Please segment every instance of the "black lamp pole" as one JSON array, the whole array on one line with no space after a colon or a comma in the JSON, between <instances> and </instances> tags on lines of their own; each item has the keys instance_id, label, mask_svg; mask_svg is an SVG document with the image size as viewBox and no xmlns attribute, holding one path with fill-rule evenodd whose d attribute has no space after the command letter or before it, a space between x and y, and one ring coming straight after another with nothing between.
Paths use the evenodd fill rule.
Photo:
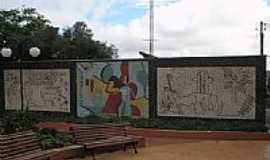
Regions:
<instances>
[{"instance_id":1,"label":"black lamp pole","mask_svg":"<svg viewBox=\"0 0 270 160\"><path fill-rule=\"evenodd\" d=\"M20 82L19 80L20 86L20 91L21 105L21 109L23 112L24 108L24 92L23 77L23 62L22 64L23 58L23 44L19 42L18 46L18 50L19 54L17 55L19 55L18 59L19 65L19 73L20 79L19 78Z\"/></svg>"}]
</instances>

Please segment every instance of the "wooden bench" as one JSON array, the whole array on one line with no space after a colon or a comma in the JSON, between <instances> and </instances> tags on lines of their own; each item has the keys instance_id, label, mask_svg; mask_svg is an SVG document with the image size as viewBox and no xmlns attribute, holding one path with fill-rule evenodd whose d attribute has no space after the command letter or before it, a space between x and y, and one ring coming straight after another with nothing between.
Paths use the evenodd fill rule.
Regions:
<instances>
[{"instance_id":1,"label":"wooden bench","mask_svg":"<svg viewBox=\"0 0 270 160\"><path fill-rule=\"evenodd\" d=\"M95 150L99 148L106 147L116 146L118 145L123 147L124 151L125 151L127 147L132 146L134 150L135 154L137 154L137 150L138 140L134 137L127 135L126 127L130 124L125 123L121 124L106 123L108 124L88 124L78 125L72 128L76 142L81 145L83 145L85 150L91 152L93 160L94 159L95 160Z\"/></svg>"},{"instance_id":2,"label":"wooden bench","mask_svg":"<svg viewBox=\"0 0 270 160\"><path fill-rule=\"evenodd\" d=\"M33 131L22 131L22 132L18 132L13 134L4 135L0 135L0 159L3 160L49 160L50 151L42 151L39 141L35 136Z\"/></svg>"}]
</instances>

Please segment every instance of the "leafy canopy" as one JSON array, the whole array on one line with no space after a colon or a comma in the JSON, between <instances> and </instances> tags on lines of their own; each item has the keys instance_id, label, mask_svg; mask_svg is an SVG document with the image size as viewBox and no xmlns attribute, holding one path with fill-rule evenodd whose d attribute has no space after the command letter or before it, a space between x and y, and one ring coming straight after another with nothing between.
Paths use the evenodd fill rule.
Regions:
<instances>
[{"instance_id":1,"label":"leafy canopy","mask_svg":"<svg viewBox=\"0 0 270 160\"><path fill-rule=\"evenodd\" d=\"M31 59L28 53L30 48L36 46L41 49L41 54L39 59L87 59L110 58L118 56L118 51L114 45L109 45L105 42L98 41L93 39L93 33L84 22L76 22L73 26L65 28L61 34L60 29L52 25L49 20L42 15L37 12L35 8L21 8L23 9L0 10L0 47L7 47L11 48L13 52L12 59L18 59L21 52L24 59ZM2 59L4 58L0 56Z\"/></svg>"}]
</instances>

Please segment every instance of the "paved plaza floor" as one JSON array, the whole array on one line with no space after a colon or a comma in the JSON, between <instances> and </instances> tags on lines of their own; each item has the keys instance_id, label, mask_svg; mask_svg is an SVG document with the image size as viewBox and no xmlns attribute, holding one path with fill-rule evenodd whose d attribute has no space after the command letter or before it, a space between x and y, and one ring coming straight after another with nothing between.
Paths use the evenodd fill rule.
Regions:
<instances>
[{"instance_id":1,"label":"paved plaza floor","mask_svg":"<svg viewBox=\"0 0 270 160\"><path fill-rule=\"evenodd\" d=\"M99 160L270 160L270 141L255 141L241 140L225 141L217 140L219 141L211 140L191 140L169 139L147 139L147 143L145 148L139 148L139 153L135 155L131 149L126 152L120 151L109 153L101 154L97 154L96 159ZM92 160L91 156L79 160Z\"/></svg>"}]
</instances>

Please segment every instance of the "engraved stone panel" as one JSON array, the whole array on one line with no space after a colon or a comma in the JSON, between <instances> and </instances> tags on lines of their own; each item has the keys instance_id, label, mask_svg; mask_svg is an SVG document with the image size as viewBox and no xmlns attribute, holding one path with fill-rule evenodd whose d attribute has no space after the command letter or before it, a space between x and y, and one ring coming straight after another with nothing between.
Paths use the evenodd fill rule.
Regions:
<instances>
[{"instance_id":1,"label":"engraved stone panel","mask_svg":"<svg viewBox=\"0 0 270 160\"><path fill-rule=\"evenodd\" d=\"M70 112L70 75L69 70L61 69L56 69L52 70L23 70L24 76L24 106L30 110L37 111L51 111L66 112Z\"/></svg>"},{"instance_id":2,"label":"engraved stone panel","mask_svg":"<svg viewBox=\"0 0 270 160\"><path fill-rule=\"evenodd\" d=\"M43 70L30 69L32 70L23 70L23 86L24 100L23 98L24 105L24 109L27 109L31 111L49 111L66 112L70 112L70 75L69 70L65 69ZM5 106L7 110L21 110L20 82L20 74L19 70L4 70L5 102Z\"/></svg>"},{"instance_id":3,"label":"engraved stone panel","mask_svg":"<svg viewBox=\"0 0 270 160\"><path fill-rule=\"evenodd\" d=\"M157 83L157 105L158 103L157 114L160 116L170 116L191 117L233 119L255 119L256 81L256 67L183 67L181 68L158 68Z\"/></svg>"},{"instance_id":4,"label":"engraved stone panel","mask_svg":"<svg viewBox=\"0 0 270 160\"><path fill-rule=\"evenodd\" d=\"M20 74L19 70L5 70L4 73L4 81L5 99L5 109L8 110L21 110L21 104L20 87Z\"/></svg>"}]
</instances>

